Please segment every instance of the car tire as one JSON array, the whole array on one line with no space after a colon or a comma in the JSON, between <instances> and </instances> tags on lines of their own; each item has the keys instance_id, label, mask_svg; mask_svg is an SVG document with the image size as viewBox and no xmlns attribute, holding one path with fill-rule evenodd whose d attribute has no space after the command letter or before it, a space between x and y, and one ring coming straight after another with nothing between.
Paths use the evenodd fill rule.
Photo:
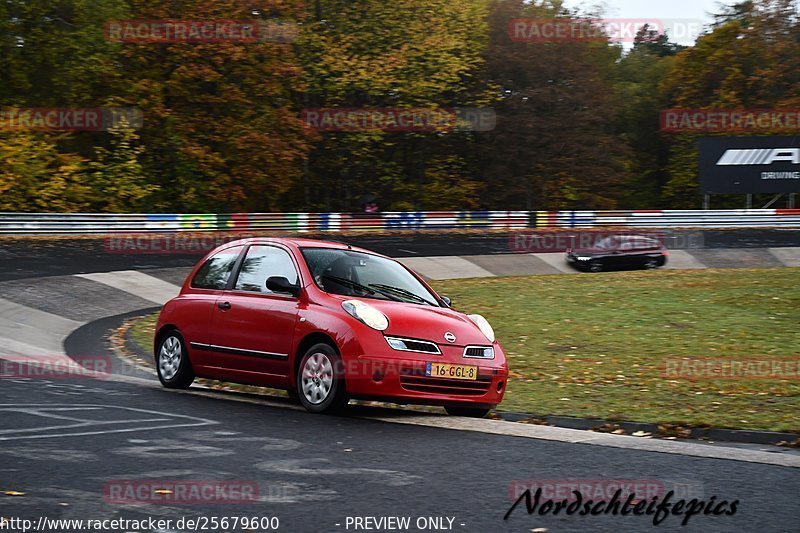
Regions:
<instances>
[{"instance_id":1,"label":"car tire","mask_svg":"<svg viewBox=\"0 0 800 533\"><path fill-rule=\"evenodd\" d=\"M170 330L161 336L155 356L156 369L159 380L165 388L185 389L190 387L194 380L195 376L183 336L176 330Z\"/></svg>"},{"instance_id":2,"label":"car tire","mask_svg":"<svg viewBox=\"0 0 800 533\"><path fill-rule=\"evenodd\" d=\"M589 262L588 269L591 272L602 272L604 268L602 262L595 260Z\"/></svg>"},{"instance_id":3,"label":"car tire","mask_svg":"<svg viewBox=\"0 0 800 533\"><path fill-rule=\"evenodd\" d=\"M325 343L319 343L309 348L302 357L296 373L296 384L299 401L308 412L332 414L340 411L348 402L346 391L345 379L340 357L333 347Z\"/></svg>"},{"instance_id":4,"label":"car tire","mask_svg":"<svg viewBox=\"0 0 800 533\"><path fill-rule=\"evenodd\" d=\"M657 268L660 266L658 261L654 259L649 259L644 262L644 269L648 270L652 270Z\"/></svg>"},{"instance_id":5,"label":"car tire","mask_svg":"<svg viewBox=\"0 0 800 533\"><path fill-rule=\"evenodd\" d=\"M463 406L445 406L445 409L448 414L452 416L457 416L473 418L483 418L490 412L492 408L469 407Z\"/></svg>"}]
</instances>

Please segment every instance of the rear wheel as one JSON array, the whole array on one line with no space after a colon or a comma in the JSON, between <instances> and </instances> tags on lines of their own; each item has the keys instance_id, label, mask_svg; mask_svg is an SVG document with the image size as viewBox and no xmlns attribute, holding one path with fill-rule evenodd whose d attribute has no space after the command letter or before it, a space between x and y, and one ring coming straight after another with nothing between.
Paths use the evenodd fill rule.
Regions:
<instances>
[{"instance_id":1,"label":"rear wheel","mask_svg":"<svg viewBox=\"0 0 800 533\"><path fill-rule=\"evenodd\" d=\"M315 413L333 413L342 409L347 403L346 389L341 360L335 349L327 344L321 343L313 346L304 354L298 367L296 381L298 397L301 404L309 411Z\"/></svg>"},{"instance_id":2,"label":"rear wheel","mask_svg":"<svg viewBox=\"0 0 800 533\"><path fill-rule=\"evenodd\" d=\"M448 414L452 416L457 416L475 418L484 418L491 410L491 408L465 407L463 406L446 406L445 409Z\"/></svg>"},{"instance_id":3,"label":"rear wheel","mask_svg":"<svg viewBox=\"0 0 800 533\"><path fill-rule=\"evenodd\" d=\"M156 366L158 377L163 386L168 388L183 389L188 388L193 382L195 377L183 338L178 331L173 330L164 334L159 343L156 355Z\"/></svg>"},{"instance_id":4,"label":"rear wheel","mask_svg":"<svg viewBox=\"0 0 800 533\"><path fill-rule=\"evenodd\" d=\"M649 270L658 268L660 266L658 261L654 259L647 259L644 264L644 268Z\"/></svg>"}]
</instances>

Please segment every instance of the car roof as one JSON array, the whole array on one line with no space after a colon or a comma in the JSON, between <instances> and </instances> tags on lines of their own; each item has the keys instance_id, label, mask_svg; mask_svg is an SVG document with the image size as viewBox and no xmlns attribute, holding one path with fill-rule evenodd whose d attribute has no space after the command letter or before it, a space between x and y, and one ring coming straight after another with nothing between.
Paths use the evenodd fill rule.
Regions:
<instances>
[{"instance_id":1,"label":"car roof","mask_svg":"<svg viewBox=\"0 0 800 533\"><path fill-rule=\"evenodd\" d=\"M240 244L278 243L293 246L299 248L320 248L349 250L377 255L385 257L381 254L365 249L350 245L344 242L312 239L297 237L252 237L235 241L231 241Z\"/></svg>"}]
</instances>

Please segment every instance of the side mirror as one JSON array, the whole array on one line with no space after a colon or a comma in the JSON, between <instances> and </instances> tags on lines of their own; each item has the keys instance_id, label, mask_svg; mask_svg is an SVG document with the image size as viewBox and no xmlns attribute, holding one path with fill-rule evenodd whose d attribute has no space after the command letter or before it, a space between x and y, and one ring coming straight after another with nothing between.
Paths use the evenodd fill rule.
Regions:
<instances>
[{"instance_id":1,"label":"side mirror","mask_svg":"<svg viewBox=\"0 0 800 533\"><path fill-rule=\"evenodd\" d=\"M272 292L281 293L287 293L293 296L299 296L301 289L299 285L291 285L287 278L278 276L268 277L266 284L266 288Z\"/></svg>"},{"instance_id":2,"label":"side mirror","mask_svg":"<svg viewBox=\"0 0 800 533\"><path fill-rule=\"evenodd\" d=\"M449 297L443 296L441 296L441 300L449 307L451 307L452 301Z\"/></svg>"}]
</instances>

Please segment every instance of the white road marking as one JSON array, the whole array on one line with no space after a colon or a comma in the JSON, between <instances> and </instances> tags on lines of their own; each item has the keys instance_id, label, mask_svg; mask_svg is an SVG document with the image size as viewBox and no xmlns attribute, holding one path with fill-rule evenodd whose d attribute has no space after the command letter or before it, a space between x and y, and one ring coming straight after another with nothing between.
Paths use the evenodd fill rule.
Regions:
<instances>
[{"instance_id":1,"label":"white road marking","mask_svg":"<svg viewBox=\"0 0 800 533\"><path fill-rule=\"evenodd\" d=\"M800 267L800 247L787 247L785 248L768 248L769 252L784 265L788 267Z\"/></svg>"},{"instance_id":2,"label":"white road marking","mask_svg":"<svg viewBox=\"0 0 800 533\"><path fill-rule=\"evenodd\" d=\"M118 448L111 450L111 453L141 458L188 459L214 457L220 457L235 454L232 450L174 439L156 439L146 445L140 445Z\"/></svg>"},{"instance_id":3,"label":"white road marking","mask_svg":"<svg viewBox=\"0 0 800 533\"><path fill-rule=\"evenodd\" d=\"M76 276L103 284L153 302L157 304L162 305L179 293L180 287L139 271L127 270L120 271L85 274L77 274Z\"/></svg>"},{"instance_id":4,"label":"white road marking","mask_svg":"<svg viewBox=\"0 0 800 533\"><path fill-rule=\"evenodd\" d=\"M682 250L670 250L665 269L672 270L695 269L706 269L708 267L688 251Z\"/></svg>"},{"instance_id":5,"label":"white road marking","mask_svg":"<svg viewBox=\"0 0 800 533\"><path fill-rule=\"evenodd\" d=\"M61 406L57 404L0 404L0 412L15 412L43 418L52 418L72 421L76 423L51 426L42 426L31 428L17 428L0 430L0 441L68 437L133 432L157 429L168 429L211 425L219 423L211 420L189 416L127 407L101 405ZM138 414L140 418L114 420L68 417L56 413L66 411L93 411L106 412L110 410L117 410ZM91 428L111 425L123 425L134 426L111 429L104 428L84 431ZM142 414L155 416L141 417Z\"/></svg>"},{"instance_id":6,"label":"white road marking","mask_svg":"<svg viewBox=\"0 0 800 533\"><path fill-rule=\"evenodd\" d=\"M327 466L332 462L326 458L306 458L302 459L281 459L257 463L255 467L263 472L299 475L307 475L316 477L323 476L354 475L361 476L365 475L369 477L369 482L381 483L390 486L404 486L413 484L422 479L418 476L399 471L383 469L339 467Z\"/></svg>"},{"instance_id":7,"label":"white road marking","mask_svg":"<svg viewBox=\"0 0 800 533\"><path fill-rule=\"evenodd\" d=\"M81 326L81 322L62 317L54 314L24 306L8 300L0 299L0 353L18 355L63 355L63 341L70 333Z\"/></svg>"},{"instance_id":8,"label":"white road marking","mask_svg":"<svg viewBox=\"0 0 800 533\"><path fill-rule=\"evenodd\" d=\"M457 256L442 256L440 257L419 257L399 258L397 260L421 274L433 280L459 279L464 278L494 277L494 274L467 260L466 258Z\"/></svg>"},{"instance_id":9,"label":"white road marking","mask_svg":"<svg viewBox=\"0 0 800 533\"><path fill-rule=\"evenodd\" d=\"M562 273L567 274L576 274L579 272L568 265L565 258L566 257L564 253L533 253L532 255Z\"/></svg>"},{"instance_id":10,"label":"white road marking","mask_svg":"<svg viewBox=\"0 0 800 533\"><path fill-rule=\"evenodd\" d=\"M68 462L83 463L100 459L95 454L84 450L70 449L59 448L59 449L25 446L24 448L16 447L0 448L0 454L28 460L54 462Z\"/></svg>"}]
</instances>

